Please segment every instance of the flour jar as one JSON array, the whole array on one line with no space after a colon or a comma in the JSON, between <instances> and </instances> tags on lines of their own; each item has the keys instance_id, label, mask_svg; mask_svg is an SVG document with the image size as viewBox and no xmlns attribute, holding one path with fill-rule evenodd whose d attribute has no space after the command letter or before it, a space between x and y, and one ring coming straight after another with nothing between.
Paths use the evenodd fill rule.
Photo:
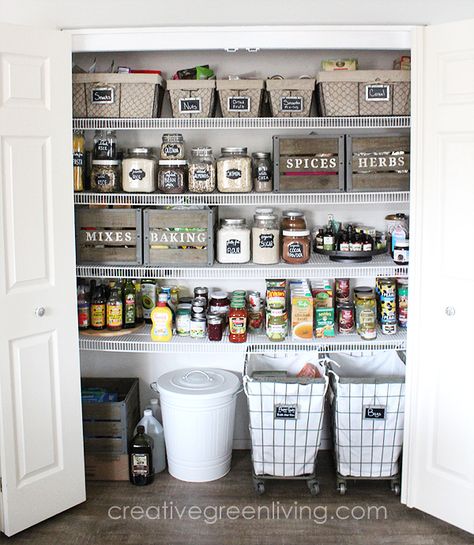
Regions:
<instances>
[{"instance_id":1,"label":"flour jar","mask_svg":"<svg viewBox=\"0 0 474 545\"><path fill-rule=\"evenodd\" d=\"M277 215L270 213L255 214L252 230L252 259L253 263L266 265L279 263L280 257L280 232Z\"/></svg>"},{"instance_id":2,"label":"flour jar","mask_svg":"<svg viewBox=\"0 0 474 545\"><path fill-rule=\"evenodd\" d=\"M175 478L190 482L205 482L219 479L229 472L231 464L236 398L240 388L240 380L233 373L221 369L203 368L188 368L169 372L161 376L152 386L157 388L160 396L169 472Z\"/></svg>"},{"instance_id":3,"label":"flour jar","mask_svg":"<svg viewBox=\"0 0 474 545\"><path fill-rule=\"evenodd\" d=\"M221 263L230 263L235 264L246 263L250 261L250 230L246 225L246 219L223 219L217 234L217 261Z\"/></svg>"},{"instance_id":4,"label":"flour jar","mask_svg":"<svg viewBox=\"0 0 474 545\"><path fill-rule=\"evenodd\" d=\"M122 162L122 184L124 192L152 192L156 190L156 160L152 153L150 148L142 147L128 149L125 157Z\"/></svg>"}]
</instances>

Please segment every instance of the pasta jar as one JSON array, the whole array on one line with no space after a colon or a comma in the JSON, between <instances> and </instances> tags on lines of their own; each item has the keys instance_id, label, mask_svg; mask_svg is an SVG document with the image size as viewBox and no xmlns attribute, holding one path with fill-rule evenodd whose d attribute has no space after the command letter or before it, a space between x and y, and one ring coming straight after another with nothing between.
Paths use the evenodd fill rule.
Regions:
<instances>
[{"instance_id":1,"label":"pasta jar","mask_svg":"<svg viewBox=\"0 0 474 545\"><path fill-rule=\"evenodd\" d=\"M220 263L231 263L235 264L246 263L250 261L250 230L246 225L245 219L223 219L217 234L217 261Z\"/></svg>"},{"instance_id":2,"label":"pasta jar","mask_svg":"<svg viewBox=\"0 0 474 545\"><path fill-rule=\"evenodd\" d=\"M161 147L160 152L160 160L183 160L185 157L184 144L184 140L182 134L163 134Z\"/></svg>"},{"instance_id":3,"label":"pasta jar","mask_svg":"<svg viewBox=\"0 0 474 545\"><path fill-rule=\"evenodd\" d=\"M293 264L297 264L308 263L310 256L310 234L309 230L297 230L291 231L283 230L282 254L282 258L286 263Z\"/></svg>"},{"instance_id":4,"label":"pasta jar","mask_svg":"<svg viewBox=\"0 0 474 545\"><path fill-rule=\"evenodd\" d=\"M210 147L198 147L191 150L192 155L191 160L189 163L188 182L188 188L191 193L209 193L215 190L216 186L216 173L215 160Z\"/></svg>"},{"instance_id":5,"label":"pasta jar","mask_svg":"<svg viewBox=\"0 0 474 545\"><path fill-rule=\"evenodd\" d=\"M360 291L356 292L355 299L356 321L356 329L358 334L365 340L371 340L376 338L376 302L373 290L368 291Z\"/></svg>"},{"instance_id":6,"label":"pasta jar","mask_svg":"<svg viewBox=\"0 0 474 545\"><path fill-rule=\"evenodd\" d=\"M255 264L275 264L279 262L280 256L279 247L280 249L280 233L277 215L271 214L255 214L252 230L252 259Z\"/></svg>"},{"instance_id":7,"label":"pasta jar","mask_svg":"<svg viewBox=\"0 0 474 545\"><path fill-rule=\"evenodd\" d=\"M158 190L164 193L180 194L185 192L186 188L186 169L187 161L183 160L159 160L158 181Z\"/></svg>"},{"instance_id":8,"label":"pasta jar","mask_svg":"<svg viewBox=\"0 0 474 545\"><path fill-rule=\"evenodd\" d=\"M119 190L120 164L119 160L92 160L91 183L91 190L99 192L114 192Z\"/></svg>"},{"instance_id":9,"label":"pasta jar","mask_svg":"<svg viewBox=\"0 0 474 545\"><path fill-rule=\"evenodd\" d=\"M250 192L252 188L251 160L247 153L247 147L225 147L221 149L221 155L217 161L217 187L220 192Z\"/></svg>"},{"instance_id":10,"label":"pasta jar","mask_svg":"<svg viewBox=\"0 0 474 545\"><path fill-rule=\"evenodd\" d=\"M272 175L272 167L271 156L269 152L256 152L252 154L252 169L253 185L256 192L271 192L273 188Z\"/></svg>"},{"instance_id":11,"label":"pasta jar","mask_svg":"<svg viewBox=\"0 0 474 545\"><path fill-rule=\"evenodd\" d=\"M122 187L125 192L152 192L156 190L156 160L149 148L141 147L128 149L127 154L122 163Z\"/></svg>"}]
</instances>

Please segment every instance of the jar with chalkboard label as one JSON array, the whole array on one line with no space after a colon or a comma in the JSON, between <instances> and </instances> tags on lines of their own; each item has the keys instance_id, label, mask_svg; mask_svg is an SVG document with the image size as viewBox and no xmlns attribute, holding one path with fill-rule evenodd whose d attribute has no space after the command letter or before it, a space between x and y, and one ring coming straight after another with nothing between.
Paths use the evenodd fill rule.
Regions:
<instances>
[{"instance_id":1,"label":"jar with chalkboard label","mask_svg":"<svg viewBox=\"0 0 474 545\"><path fill-rule=\"evenodd\" d=\"M252 173L254 190L257 192L271 192L273 188L272 167L271 156L269 152L256 152L252 154Z\"/></svg>"},{"instance_id":2,"label":"jar with chalkboard label","mask_svg":"<svg viewBox=\"0 0 474 545\"><path fill-rule=\"evenodd\" d=\"M283 260L287 263L294 264L308 263L310 256L310 234L309 230L283 230L282 255Z\"/></svg>"},{"instance_id":3,"label":"jar with chalkboard label","mask_svg":"<svg viewBox=\"0 0 474 545\"><path fill-rule=\"evenodd\" d=\"M250 261L250 230L246 225L245 219L223 219L221 226L217 234L217 261L221 263L230 263L235 264L246 263Z\"/></svg>"},{"instance_id":4,"label":"jar with chalkboard label","mask_svg":"<svg viewBox=\"0 0 474 545\"><path fill-rule=\"evenodd\" d=\"M266 265L278 263L280 258L280 232L277 215L271 213L255 214L252 230L252 259L254 263Z\"/></svg>"},{"instance_id":5,"label":"jar with chalkboard label","mask_svg":"<svg viewBox=\"0 0 474 545\"><path fill-rule=\"evenodd\" d=\"M160 160L182 160L185 158L184 141L182 134L164 134L162 138L162 143L160 153Z\"/></svg>"},{"instance_id":6,"label":"jar with chalkboard label","mask_svg":"<svg viewBox=\"0 0 474 545\"><path fill-rule=\"evenodd\" d=\"M156 159L152 154L150 148L141 147L128 149L127 155L122 162L122 182L123 190L127 192L152 192L156 190Z\"/></svg>"},{"instance_id":7,"label":"jar with chalkboard label","mask_svg":"<svg viewBox=\"0 0 474 545\"><path fill-rule=\"evenodd\" d=\"M164 193L177 194L186 192L187 171L187 161L183 160L159 160L158 183L158 190Z\"/></svg>"},{"instance_id":8,"label":"jar with chalkboard label","mask_svg":"<svg viewBox=\"0 0 474 545\"><path fill-rule=\"evenodd\" d=\"M221 149L221 155L217 161L217 187L219 192L250 192L252 189L252 183L251 160L247 153L247 147L226 147Z\"/></svg>"},{"instance_id":9,"label":"jar with chalkboard label","mask_svg":"<svg viewBox=\"0 0 474 545\"><path fill-rule=\"evenodd\" d=\"M117 145L116 132L113 130L107 130L99 129L95 131L93 145L93 156L94 160L113 160L117 159Z\"/></svg>"},{"instance_id":10,"label":"jar with chalkboard label","mask_svg":"<svg viewBox=\"0 0 474 545\"><path fill-rule=\"evenodd\" d=\"M103 192L115 192L120 190L120 161L116 160L92 160L91 183L91 187L92 191Z\"/></svg>"},{"instance_id":11,"label":"jar with chalkboard label","mask_svg":"<svg viewBox=\"0 0 474 545\"><path fill-rule=\"evenodd\" d=\"M212 153L212 148L208 147L196 147L191 150L192 156L189 164L188 185L189 191L193 193L209 193L215 190L216 186L216 173L215 160Z\"/></svg>"}]
</instances>

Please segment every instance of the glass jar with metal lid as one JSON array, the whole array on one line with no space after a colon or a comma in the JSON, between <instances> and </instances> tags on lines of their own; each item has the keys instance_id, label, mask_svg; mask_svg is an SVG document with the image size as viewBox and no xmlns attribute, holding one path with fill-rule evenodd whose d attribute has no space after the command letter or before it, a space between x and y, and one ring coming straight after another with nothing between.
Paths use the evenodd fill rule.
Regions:
<instances>
[{"instance_id":1,"label":"glass jar with metal lid","mask_svg":"<svg viewBox=\"0 0 474 545\"><path fill-rule=\"evenodd\" d=\"M282 215L281 226L281 230L306 230L307 226L304 213L300 211L294 210L288 211L283 211Z\"/></svg>"},{"instance_id":2,"label":"glass jar with metal lid","mask_svg":"<svg viewBox=\"0 0 474 545\"><path fill-rule=\"evenodd\" d=\"M220 228L217 233L217 261L221 263L246 263L250 261L250 229L247 227L245 219L223 219Z\"/></svg>"},{"instance_id":3,"label":"glass jar with metal lid","mask_svg":"<svg viewBox=\"0 0 474 545\"><path fill-rule=\"evenodd\" d=\"M256 152L252 154L252 173L254 190L257 192L271 192L273 188L273 180L272 169L271 154L268 152Z\"/></svg>"},{"instance_id":4,"label":"glass jar with metal lid","mask_svg":"<svg viewBox=\"0 0 474 545\"><path fill-rule=\"evenodd\" d=\"M215 190L216 186L216 171L215 160L210 147L196 147L191 150L192 156L189 163L188 182L188 188L191 193L209 193Z\"/></svg>"},{"instance_id":5,"label":"glass jar with metal lid","mask_svg":"<svg viewBox=\"0 0 474 545\"><path fill-rule=\"evenodd\" d=\"M128 149L125 157L122 162L122 186L124 191L129 192L152 192L156 190L156 159L150 148L142 147Z\"/></svg>"},{"instance_id":6,"label":"glass jar with metal lid","mask_svg":"<svg viewBox=\"0 0 474 545\"><path fill-rule=\"evenodd\" d=\"M257 264L275 264L279 262L280 258L280 231L276 214L268 213L264 214L255 214L252 230L252 261Z\"/></svg>"},{"instance_id":7,"label":"glass jar with metal lid","mask_svg":"<svg viewBox=\"0 0 474 545\"><path fill-rule=\"evenodd\" d=\"M269 313L267 320L266 329L267 336L270 340L275 341L284 341L287 335L288 325L286 312L282 309L271 309Z\"/></svg>"},{"instance_id":8,"label":"glass jar with metal lid","mask_svg":"<svg viewBox=\"0 0 474 545\"><path fill-rule=\"evenodd\" d=\"M173 194L177 194L184 193L186 189L187 169L187 161L183 160L159 160L158 179L158 190L164 193Z\"/></svg>"},{"instance_id":9,"label":"glass jar with metal lid","mask_svg":"<svg viewBox=\"0 0 474 545\"><path fill-rule=\"evenodd\" d=\"M161 147L160 152L160 160L182 160L185 158L184 141L182 134L163 134Z\"/></svg>"},{"instance_id":10,"label":"glass jar with metal lid","mask_svg":"<svg viewBox=\"0 0 474 545\"><path fill-rule=\"evenodd\" d=\"M369 290L366 289L362 290L355 290L354 296L357 333L365 340L370 340L375 339L377 335L376 330L376 303L375 294L373 290L369 288Z\"/></svg>"},{"instance_id":11,"label":"glass jar with metal lid","mask_svg":"<svg viewBox=\"0 0 474 545\"><path fill-rule=\"evenodd\" d=\"M250 192L252 188L251 160L247 153L247 147L225 147L221 149L221 155L217 161L217 187L220 192Z\"/></svg>"},{"instance_id":12,"label":"glass jar with metal lid","mask_svg":"<svg viewBox=\"0 0 474 545\"><path fill-rule=\"evenodd\" d=\"M115 192L120 190L120 161L116 160L92 160L91 183L91 190L99 192Z\"/></svg>"}]
</instances>

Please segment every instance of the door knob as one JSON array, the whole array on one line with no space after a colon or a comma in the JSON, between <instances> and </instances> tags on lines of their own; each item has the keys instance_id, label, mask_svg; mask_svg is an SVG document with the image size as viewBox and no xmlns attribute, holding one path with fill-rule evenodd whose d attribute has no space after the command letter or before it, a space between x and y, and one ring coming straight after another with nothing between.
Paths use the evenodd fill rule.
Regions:
<instances>
[{"instance_id":1,"label":"door knob","mask_svg":"<svg viewBox=\"0 0 474 545\"><path fill-rule=\"evenodd\" d=\"M43 307L37 307L35 310L35 315L40 318L44 316L45 314L45 308Z\"/></svg>"},{"instance_id":2,"label":"door knob","mask_svg":"<svg viewBox=\"0 0 474 545\"><path fill-rule=\"evenodd\" d=\"M445 314L450 317L455 315L455 308L451 306L447 306L445 309Z\"/></svg>"}]
</instances>

